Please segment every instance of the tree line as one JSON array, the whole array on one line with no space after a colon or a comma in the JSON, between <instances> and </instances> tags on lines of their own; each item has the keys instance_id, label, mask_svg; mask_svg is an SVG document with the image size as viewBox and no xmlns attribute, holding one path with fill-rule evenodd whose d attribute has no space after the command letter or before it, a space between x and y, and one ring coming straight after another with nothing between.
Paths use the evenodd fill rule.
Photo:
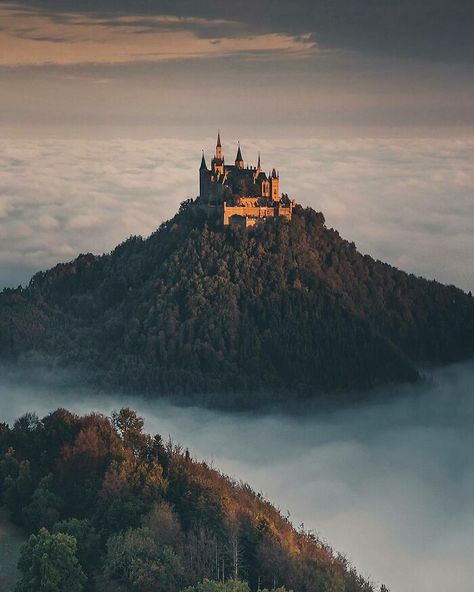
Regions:
<instances>
[{"instance_id":1,"label":"tree line","mask_svg":"<svg viewBox=\"0 0 474 592\"><path fill-rule=\"evenodd\" d=\"M233 481L205 463L194 460L188 450L143 431L143 419L125 407L110 417L95 413L80 416L60 408L41 419L30 413L19 418L12 426L0 423L0 501L8 508L12 520L32 534L22 548L19 564L20 576L15 592L109 592L179 592L246 592L262 590L309 592L374 592L373 586L358 574L344 557L335 553L311 533L296 529L270 503L244 483Z\"/></svg>"}]
</instances>

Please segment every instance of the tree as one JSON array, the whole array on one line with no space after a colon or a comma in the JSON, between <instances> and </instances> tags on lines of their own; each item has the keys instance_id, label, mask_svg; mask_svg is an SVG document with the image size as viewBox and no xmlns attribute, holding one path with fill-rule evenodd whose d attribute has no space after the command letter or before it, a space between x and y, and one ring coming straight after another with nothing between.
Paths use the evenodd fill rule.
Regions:
<instances>
[{"instance_id":1,"label":"tree","mask_svg":"<svg viewBox=\"0 0 474 592\"><path fill-rule=\"evenodd\" d=\"M183 569L179 558L169 546L162 547L157 544L148 528L138 528L122 532L110 538L107 544L107 554L104 565L105 573L108 578L124 585L126 589L132 592L173 592L179 589L183 576Z\"/></svg>"},{"instance_id":2,"label":"tree","mask_svg":"<svg viewBox=\"0 0 474 592\"><path fill-rule=\"evenodd\" d=\"M169 504L165 502L161 502L154 505L151 511L145 520L144 524L148 528L156 543L161 546L167 546L176 551L183 544L183 534L178 520L176 515Z\"/></svg>"},{"instance_id":3,"label":"tree","mask_svg":"<svg viewBox=\"0 0 474 592\"><path fill-rule=\"evenodd\" d=\"M87 519L80 520L75 518L55 523L54 530L55 533L63 533L75 538L77 543L77 557L86 574L90 577L93 572L99 565L101 553L100 550L100 538L96 530Z\"/></svg>"},{"instance_id":4,"label":"tree","mask_svg":"<svg viewBox=\"0 0 474 592\"><path fill-rule=\"evenodd\" d=\"M46 529L42 528L37 535L31 535L28 541L23 545L18 565L21 575L14 592L83 592L86 578L76 555L76 539L64 533L52 534Z\"/></svg>"},{"instance_id":5,"label":"tree","mask_svg":"<svg viewBox=\"0 0 474 592\"><path fill-rule=\"evenodd\" d=\"M32 496L31 503L24 508L23 513L24 523L31 531L35 531L42 527L51 529L58 520L60 516L59 511L63 505L63 501L52 490L53 475L49 474L41 480L38 486L35 490Z\"/></svg>"},{"instance_id":6,"label":"tree","mask_svg":"<svg viewBox=\"0 0 474 592\"><path fill-rule=\"evenodd\" d=\"M113 424L121 438L125 447L131 449L136 455L147 441L142 431L144 424L143 418L139 417L137 413L129 408L123 408L118 412L114 411L112 415L112 420Z\"/></svg>"},{"instance_id":7,"label":"tree","mask_svg":"<svg viewBox=\"0 0 474 592\"><path fill-rule=\"evenodd\" d=\"M187 588L182 592L251 592L247 582L236 580L228 580L224 582L220 582L218 581L205 579L201 582L193 586Z\"/></svg>"},{"instance_id":8,"label":"tree","mask_svg":"<svg viewBox=\"0 0 474 592\"><path fill-rule=\"evenodd\" d=\"M2 492L3 502L10 512L12 520L16 522L21 522L22 518L21 510L30 500L33 489L33 483L31 475L30 463L26 460L19 463L15 457L15 453L13 449L9 449L0 465L0 473L5 474L2 486L0 489Z\"/></svg>"}]
</instances>

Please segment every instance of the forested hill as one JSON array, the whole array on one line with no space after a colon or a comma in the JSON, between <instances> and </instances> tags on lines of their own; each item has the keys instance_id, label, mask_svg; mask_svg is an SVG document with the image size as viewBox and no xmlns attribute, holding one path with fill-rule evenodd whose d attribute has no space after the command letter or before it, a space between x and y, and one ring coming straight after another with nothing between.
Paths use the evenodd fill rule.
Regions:
<instances>
[{"instance_id":1,"label":"forested hill","mask_svg":"<svg viewBox=\"0 0 474 592\"><path fill-rule=\"evenodd\" d=\"M81 417L59 408L40 420L30 412L10 426L0 423L0 505L6 506L13 521L23 526L32 536L22 550L19 562L20 576L16 592L64 591L73 592L178 592L189 586L185 592L248 592L257 590L281 592L375 592L374 587L357 573L345 558L336 554L315 536L293 526L275 507L244 483L234 481L202 462L195 461L186 449L142 432L143 420L129 409L123 409L109 418L95 413Z\"/></svg>"},{"instance_id":2,"label":"forested hill","mask_svg":"<svg viewBox=\"0 0 474 592\"><path fill-rule=\"evenodd\" d=\"M268 399L310 396L329 398L350 397L380 383L416 380L418 363L448 363L474 355L474 299L457 288L418 278L357 252L355 245L342 239L336 231L326 227L323 215L297 205L292 221L272 220L250 229L215 226L196 209L185 202L177 215L146 239L131 237L109 254L97 257L89 254L35 275L26 289L4 291L0 298L0 355L4 360L53 359L55 364L84 370L84 376L100 385L155 395L189 396L211 404L257 404Z\"/></svg>"}]
</instances>

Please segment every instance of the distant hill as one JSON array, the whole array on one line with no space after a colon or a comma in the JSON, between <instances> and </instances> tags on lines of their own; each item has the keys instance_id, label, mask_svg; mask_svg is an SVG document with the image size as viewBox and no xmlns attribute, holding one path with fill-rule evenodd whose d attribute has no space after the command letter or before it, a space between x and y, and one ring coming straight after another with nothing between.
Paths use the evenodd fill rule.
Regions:
<instances>
[{"instance_id":1,"label":"distant hill","mask_svg":"<svg viewBox=\"0 0 474 592\"><path fill-rule=\"evenodd\" d=\"M84 371L84 378L98 385L154 395L187 396L198 402L225 406L246 405L311 396L326 400L350 399L361 396L368 388L385 383L416 380L418 364L443 364L474 356L474 299L459 289L410 275L361 253L334 230L326 227L323 214L296 205L292 221L273 219L249 229L218 226L187 202L174 217L148 238L131 237L109 254L100 256L88 254L35 275L26 289L6 290L0 295L0 358L24 363L30 358Z\"/></svg>"}]
</instances>

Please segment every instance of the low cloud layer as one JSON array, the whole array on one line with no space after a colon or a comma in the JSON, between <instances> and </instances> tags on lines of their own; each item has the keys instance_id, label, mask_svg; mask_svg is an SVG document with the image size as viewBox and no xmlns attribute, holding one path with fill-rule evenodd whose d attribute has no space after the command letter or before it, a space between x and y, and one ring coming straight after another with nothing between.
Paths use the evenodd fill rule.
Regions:
<instances>
[{"instance_id":1,"label":"low cloud layer","mask_svg":"<svg viewBox=\"0 0 474 592\"><path fill-rule=\"evenodd\" d=\"M242 141L244 158L254 164L258 150L262 151L263 167L280 169L283 189L299 202L324 212L328 225L337 228L344 237L355 242L360 250L411 272L447 283L453 283L467 290L474 288L471 260L474 249L473 223L474 170L472 161L473 139L356 139L346 140L300 139L249 139ZM147 235L174 214L181 200L197 195L200 152L204 145L209 161L215 140L209 137L203 140L158 139L154 140L0 140L0 286L12 286L27 282L33 272L73 258L82 252L100 253L111 249L131 234ZM233 161L236 141L223 135L226 159Z\"/></svg>"},{"instance_id":2,"label":"low cloud layer","mask_svg":"<svg viewBox=\"0 0 474 592\"><path fill-rule=\"evenodd\" d=\"M189 447L195 456L205 459L232 476L248 481L257 491L261 491L298 525L302 522L339 551L346 553L362 573L377 582L385 582L393 592L441 592L470 589L474 573L472 565L474 517L473 402L474 364L466 364L437 370L423 385L393 388L392 399L383 404L372 404L357 409L317 415L316 410L304 409L301 415L266 414L262 415L228 414L190 408L178 408L166 403L100 396L70 388L27 386L28 377L22 376L22 385L13 374L8 381L4 372L0 385L0 420L10 421L26 411L36 410L41 416L60 405L81 413L95 409L108 413L124 404L133 406L146 417L146 430L167 435Z\"/></svg>"}]
</instances>

